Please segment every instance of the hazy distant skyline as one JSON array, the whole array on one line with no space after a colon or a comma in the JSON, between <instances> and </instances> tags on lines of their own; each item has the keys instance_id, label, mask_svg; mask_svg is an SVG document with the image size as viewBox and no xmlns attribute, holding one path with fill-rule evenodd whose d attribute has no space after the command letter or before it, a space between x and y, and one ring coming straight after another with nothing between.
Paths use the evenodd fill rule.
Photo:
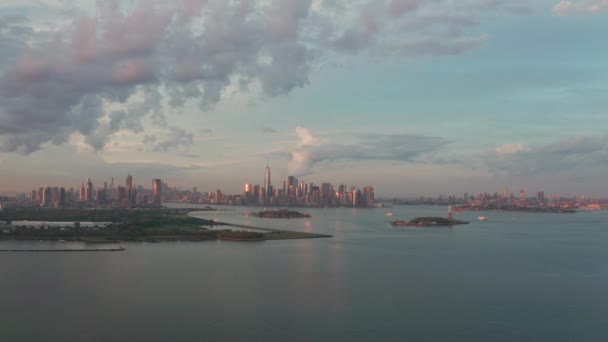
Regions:
<instances>
[{"instance_id":1,"label":"hazy distant skyline","mask_svg":"<svg viewBox=\"0 0 608 342\"><path fill-rule=\"evenodd\" d=\"M273 184L292 174L307 182L374 186L378 196L406 196L487 192L524 188L529 193L544 189L548 194L608 196L608 143L607 128L608 50L604 35L608 30L608 2L603 0L556 1L440 0L398 0L376 1L316 0L222 1L218 0L138 1L5 0L0 2L0 192L26 191L46 185L76 186L90 176L97 186L115 176L115 184L122 183L129 172L134 176L134 184L148 186L154 177L183 188L240 192L244 183L262 184L267 161L272 169Z\"/></svg>"}]
</instances>

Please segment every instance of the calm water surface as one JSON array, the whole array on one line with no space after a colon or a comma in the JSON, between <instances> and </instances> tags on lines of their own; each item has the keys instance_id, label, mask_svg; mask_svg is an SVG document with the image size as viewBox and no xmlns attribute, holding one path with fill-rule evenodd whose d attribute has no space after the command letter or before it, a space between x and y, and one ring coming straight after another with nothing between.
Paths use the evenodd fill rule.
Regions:
<instances>
[{"instance_id":1,"label":"calm water surface","mask_svg":"<svg viewBox=\"0 0 608 342\"><path fill-rule=\"evenodd\" d=\"M195 214L202 217L237 223L332 234L335 238L241 243L224 241L194 243L124 243L125 253L0 253L0 341L406 341L608 341L608 211L575 214L481 213L466 212L458 214L456 218L470 220L472 224L451 228L393 228L387 221L428 215L445 216L446 207L395 207L387 209L300 209L313 215L312 219L274 220L243 216L256 208L237 208L233 211ZM31 248L74 248L84 246L77 243L27 242L0 242L0 249ZM479 214L489 217L488 222L476 222ZM395 214L393 218L385 216L388 210Z\"/></svg>"}]
</instances>

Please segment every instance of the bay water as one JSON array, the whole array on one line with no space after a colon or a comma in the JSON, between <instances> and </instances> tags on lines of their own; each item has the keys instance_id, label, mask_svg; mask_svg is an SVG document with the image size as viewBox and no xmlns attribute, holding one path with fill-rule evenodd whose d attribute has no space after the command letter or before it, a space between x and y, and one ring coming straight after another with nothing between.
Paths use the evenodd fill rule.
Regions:
<instances>
[{"instance_id":1,"label":"bay water","mask_svg":"<svg viewBox=\"0 0 608 342\"><path fill-rule=\"evenodd\" d=\"M58 253L0 253L0 341L407 341L608 341L608 211L557 214L502 212L456 212L456 218L472 222L468 225L430 228L392 227L388 221L423 216L446 216L447 207L415 206L396 206L392 208L357 209L335 208L297 210L311 214L312 218L283 220L258 218L245 215L261 208L225 207L220 212L199 212L192 215L228 222L334 235L330 238L255 242L208 241L202 242L123 243L124 252ZM74 242L0 241L0 249L98 248ZM478 214L488 217L488 221L477 221Z\"/></svg>"}]
</instances>

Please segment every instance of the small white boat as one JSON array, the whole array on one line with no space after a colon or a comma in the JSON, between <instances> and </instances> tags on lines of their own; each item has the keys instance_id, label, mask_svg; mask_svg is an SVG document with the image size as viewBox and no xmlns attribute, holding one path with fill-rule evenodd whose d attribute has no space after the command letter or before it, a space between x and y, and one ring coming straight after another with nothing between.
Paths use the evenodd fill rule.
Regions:
<instances>
[{"instance_id":1,"label":"small white boat","mask_svg":"<svg viewBox=\"0 0 608 342\"><path fill-rule=\"evenodd\" d=\"M388 212L387 211L386 216L393 216L393 213L392 212Z\"/></svg>"},{"instance_id":2,"label":"small white boat","mask_svg":"<svg viewBox=\"0 0 608 342\"><path fill-rule=\"evenodd\" d=\"M478 216L477 220L478 219L480 221L487 221L488 219L484 216Z\"/></svg>"}]
</instances>

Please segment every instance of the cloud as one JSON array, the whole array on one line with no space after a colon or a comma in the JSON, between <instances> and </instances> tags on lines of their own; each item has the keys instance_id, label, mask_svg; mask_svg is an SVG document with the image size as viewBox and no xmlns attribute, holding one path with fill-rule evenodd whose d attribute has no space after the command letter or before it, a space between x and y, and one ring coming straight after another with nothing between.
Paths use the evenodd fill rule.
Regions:
<instances>
[{"instance_id":1,"label":"cloud","mask_svg":"<svg viewBox=\"0 0 608 342\"><path fill-rule=\"evenodd\" d=\"M265 126L261 128L262 132L270 134L274 134L277 133L277 130L271 127Z\"/></svg>"},{"instance_id":2,"label":"cloud","mask_svg":"<svg viewBox=\"0 0 608 342\"><path fill-rule=\"evenodd\" d=\"M509 155L514 154L520 152L529 152L530 148L522 144L503 144L495 149L496 154L499 155Z\"/></svg>"},{"instance_id":3,"label":"cloud","mask_svg":"<svg viewBox=\"0 0 608 342\"><path fill-rule=\"evenodd\" d=\"M181 128L175 127L170 127L170 129L166 139L156 143L153 149L155 151L161 151L166 152L172 149L175 149L181 147L188 147L192 145L194 141L193 133L187 131Z\"/></svg>"},{"instance_id":4,"label":"cloud","mask_svg":"<svg viewBox=\"0 0 608 342\"><path fill-rule=\"evenodd\" d=\"M0 15L0 112L0 151L32 153L47 143L62 144L76 131L86 137L86 143L100 151L118 131L143 132L145 119L150 118L153 124L168 128L166 108L184 106L189 101L196 101L202 110L211 110L228 93L253 89L266 97L282 96L309 84L311 74L324 59L337 57L342 53L368 52L372 55L400 54L405 56L450 55L463 53L485 42L485 35L470 33L484 12L502 8L500 2L472 0L457 3L432 0L397 0L370 2L291 0L252 1L241 0L117 1L96 1L92 8L75 1L46 3L31 13L54 13L58 17Z\"/></svg>"},{"instance_id":5,"label":"cloud","mask_svg":"<svg viewBox=\"0 0 608 342\"><path fill-rule=\"evenodd\" d=\"M181 164L164 163L142 160L134 160L130 162L110 162L105 160L101 154L90 151L77 152L75 146L66 144L61 146L47 146L44 151L33 152L32 156L28 158L13 154L7 154L4 160L0 161L0 177L3 183L3 188L22 191L41 186L54 185L70 187L77 187L81 181L90 177L93 181L95 186L102 186L104 181L110 181L110 177L115 177L115 185L124 184L124 179L129 172L134 176L134 184L150 188L152 179L159 178L172 184L180 182L188 182L196 171L191 165L193 159ZM48 159L37 157L39 156L53 155L53 162L49 162ZM44 177L40 177L40 170L44 170Z\"/></svg>"},{"instance_id":6,"label":"cloud","mask_svg":"<svg viewBox=\"0 0 608 342\"><path fill-rule=\"evenodd\" d=\"M562 16L577 14L582 14L586 13L593 14L608 13L608 0L582 0L578 1L562 1L555 5L553 10L555 14Z\"/></svg>"},{"instance_id":7,"label":"cloud","mask_svg":"<svg viewBox=\"0 0 608 342\"><path fill-rule=\"evenodd\" d=\"M520 144L507 144L482 154L482 161L490 171L515 175L545 175L567 171L573 174L583 173L593 168L605 168L608 164L608 137L588 137L582 136L538 146L527 146Z\"/></svg>"},{"instance_id":8,"label":"cloud","mask_svg":"<svg viewBox=\"0 0 608 342\"><path fill-rule=\"evenodd\" d=\"M157 139L156 136L152 135L145 135L143 141L144 144L150 144L156 142Z\"/></svg>"},{"instance_id":9,"label":"cloud","mask_svg":"<svg viewBox=\"0 0 608 342\"><path fill-rule=\"evenodd\" d=\"M451 142L441 138L417 135L399 134L385 134L373 133L356 136L356 142L347 144L316 138L307 128L297 126L296 131L300 141L290 153L278 151L265 156L283 159L289 156L289 173L298 176L310 174L315 166L321 163L342 160L360 161L381 160L387 160L407 162L414 162L426 154L437 151Z\"/></svg>"},{"instance_id":10,"label":"cloud","mask_svg":"<svg viewBox=\"0 0 608 342\"><path fill-rule=\"evenodd\" d=\"M411 12L417 10L421 5L424 1L416 0L391 0L388 6L388 10L390 14L396 17L400 17L407 12Z\"/></svg>"}]
</instances>

